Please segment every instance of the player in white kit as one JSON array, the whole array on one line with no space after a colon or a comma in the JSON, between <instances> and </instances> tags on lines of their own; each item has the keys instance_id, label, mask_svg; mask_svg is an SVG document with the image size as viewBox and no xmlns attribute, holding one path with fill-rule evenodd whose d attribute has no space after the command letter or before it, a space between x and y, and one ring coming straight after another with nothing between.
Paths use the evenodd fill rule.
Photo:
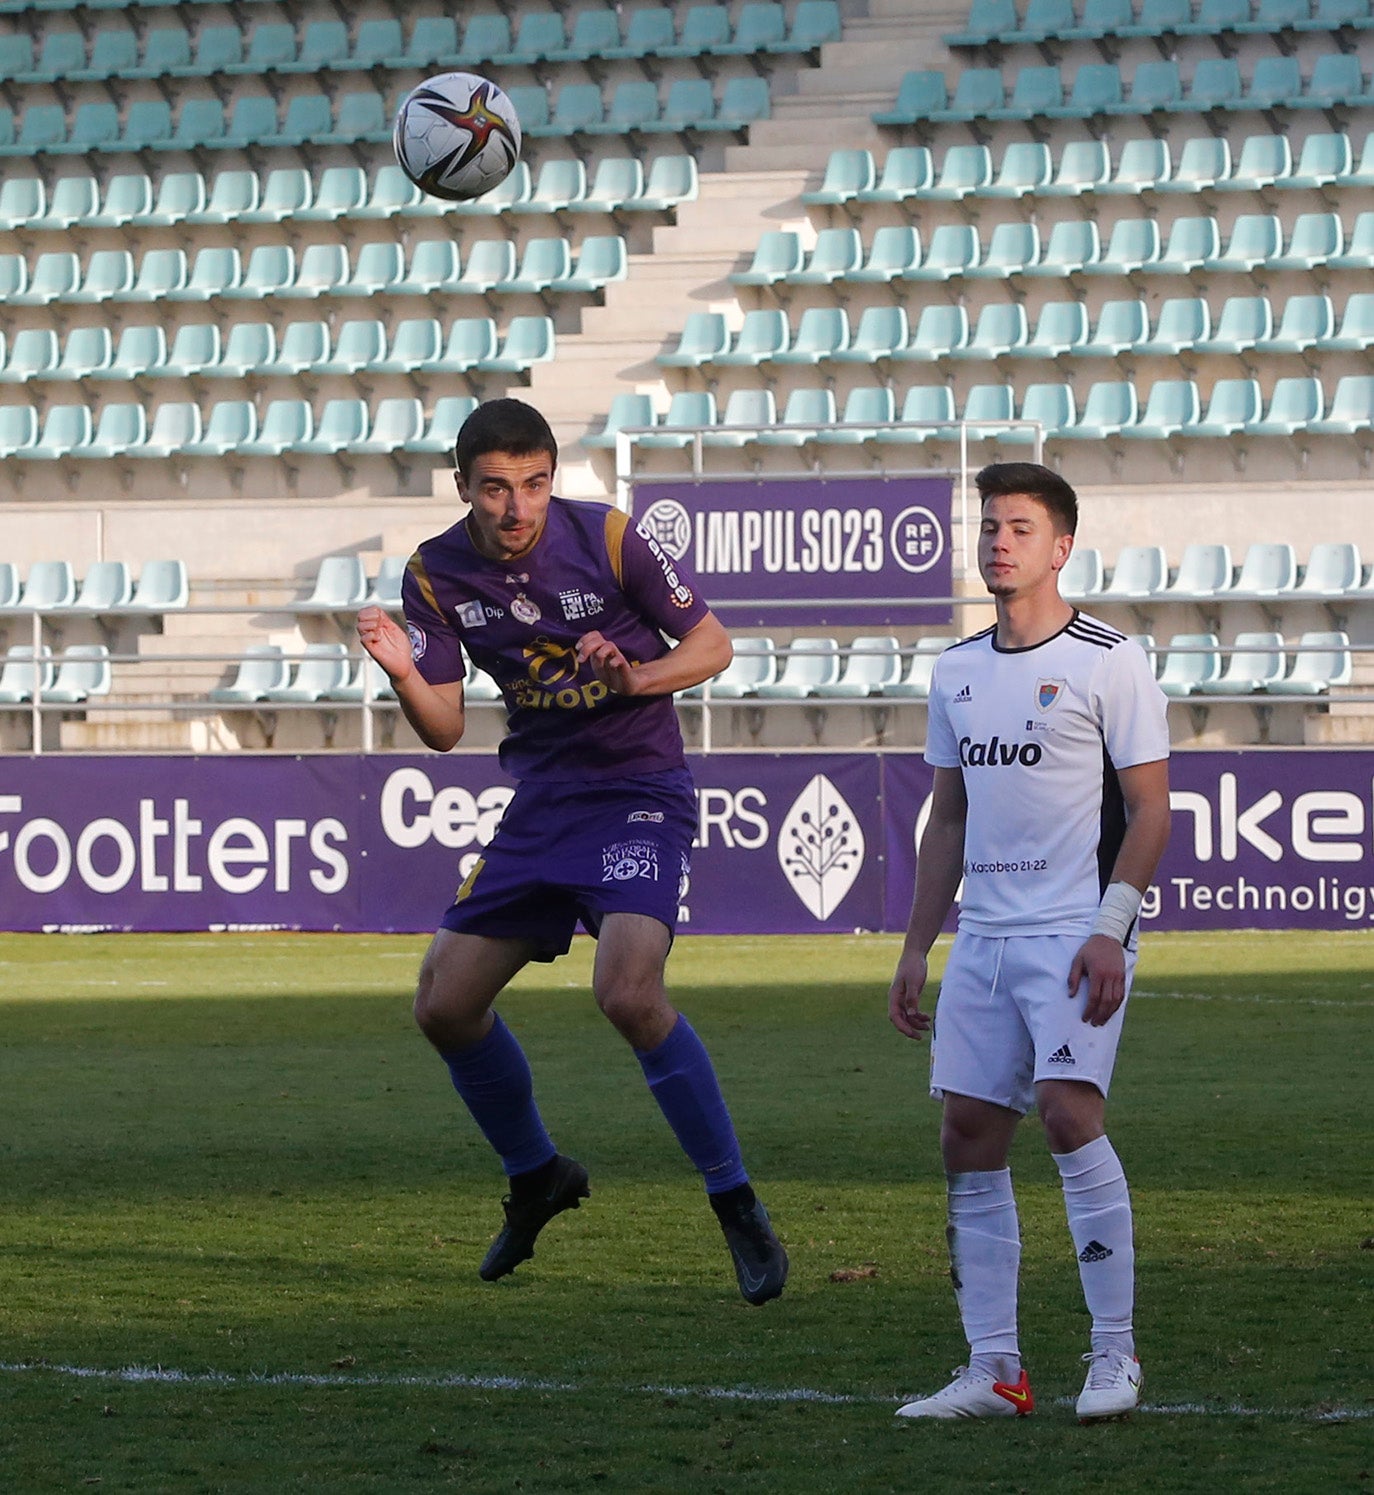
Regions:
<instances>
[{"instance_id":1,"label":"player in white kit","mask_svg":"<svg viewBox=\"0 0 1374 1495\"><path fill-rule=\"evenodd\" d=\"M911 921L890 991L890 1020L911 1039L932 1030L931 1090L943 1100L941 1148L947 1176L950 1267L971 1360L943 1390L899 1408L899 1418L1025 1416L1034 1400L1020 1357L1017 1327L1019 1228L1007 1159L1017 1123L1036 1104L1062 1179L1067 1216L1092 1326L1087 1378L1076 1408L1083 1421L1121 1416L1136 1407L1143 1379L1133 1340L1134 1257L1131 1207L1124 1172L1104 1129L1105 1103L1134 966L1138 910L1169 836L1166 703L1142 649L1110 626L1077 611L1058 594L1058 574L1070 555L1077 521L1077 495L1057 473L1033 463L1001 463L984 468L976 478L982 505L978 560L981 574L996 603L996 625L948 649L937 661L931 687L926 759L935 769L930 819L921 841ZM963 881L958 927L933 1020L920 1007L929 953Z\"/></svg>"}]
</instances>

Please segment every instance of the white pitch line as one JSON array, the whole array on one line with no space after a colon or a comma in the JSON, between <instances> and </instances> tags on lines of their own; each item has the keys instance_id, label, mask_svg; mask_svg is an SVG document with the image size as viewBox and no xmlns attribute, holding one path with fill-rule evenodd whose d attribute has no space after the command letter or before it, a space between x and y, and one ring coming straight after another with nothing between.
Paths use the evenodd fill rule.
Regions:
<instances>
[{"instance_id":1,"label":"white pitch line","mask_svg":"<svg viewBox=\"0 0 1374 1495\"><path fill-rule=\"evenodd\" d=\"M436 1391L449 1389L574 1394L607 1393L766 1404L893 1405L903 1398L828 1392L811 1388L769 1388L652 1384L599 1384L515 1376L484 1376L456 1373L435 1376L368 1374L353 1375L299 1372L189 1372L165 1366L125 1366L118 1369L37 1362L0 1362L0 1374L44 1374L133 1385L148 1384L227 1387L294 1386L337 1389L408 1388ZM1374 1416L1374 1407L1309 1409L1248 1407L1237 1404L1216 1407L1195 1403L1142 1405L1140 1411L1159 1415L1291 1419L1319 1423L1366 1420ZM1058 1398L1055 1405L1073 1407L1074 1398Z\"/></svg>"},{"instance_id":2,"label":"white pitch line","mask_svg":"<svg viewBox=\"0 0 1374 1495\"><path fill-rule=\"evenodd\" d=\"M1133 988L1130 1000L1170 1000L1206 1003L1217 1002L1294 1007L1327 1007L1365 1010L1374 1007L1374 1003L1358 999L1349 1001L1315 998L1287 998L1237 994L1166 991Z\"/></svg>"}]
</instances>

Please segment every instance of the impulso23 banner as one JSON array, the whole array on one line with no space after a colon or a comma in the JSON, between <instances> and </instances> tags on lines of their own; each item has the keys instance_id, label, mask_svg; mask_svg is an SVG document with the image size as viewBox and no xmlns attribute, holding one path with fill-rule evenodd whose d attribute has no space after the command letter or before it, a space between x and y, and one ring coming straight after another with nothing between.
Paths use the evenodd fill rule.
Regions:
<instances>
[{"instance_id":1,"label":"impulso23 banner","mask_svg":"<svg viewBox=\"0 0 1374 1495\"><path fill-rule=\"evenodd\" d=\"M494 833L513 790L491 755L36 758L0 758L0 927L15 931L286 929L424 932L433 929L465 873ZM917 753L720 753L693 758L700 814L690 877L680 891L681 933L749 934L901 929L906 926L918 841L933 775ZM1374 921L1374 754L1353 749L1178 753L1170 763L1175 833L1142 910L1147 929L1370 928ZM607 856L606 876L679 874Z\"/></svg>"}]
</instances>

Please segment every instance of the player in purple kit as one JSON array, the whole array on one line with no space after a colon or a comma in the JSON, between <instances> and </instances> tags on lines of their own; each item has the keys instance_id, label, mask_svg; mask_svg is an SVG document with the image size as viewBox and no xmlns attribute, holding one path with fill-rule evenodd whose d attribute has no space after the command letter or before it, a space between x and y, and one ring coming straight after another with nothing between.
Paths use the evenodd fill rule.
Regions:
<instances>
[{"instance_id":1,"label":"player in purple kit","mask_svg":"<svg viewBox=\"0 0 1374 1495\"><path fill-rule=\"evenodd\" d=\"M376 606L358 614L359 640L390 678L404 713L427 746L446 752L464 735L464 653L499 683L509 715L500 761L519 783L495 837L460 887L424 960L415 1005L417 1023L449 1067L454 1086L502 1162L510 1183L503 1226L478 1271L486 1281L502 1277L531 1256L542 1226L589 1195L587 1169L556 1151L535 1104L526 1055L491 1005L524 964L566 954L579 919L598 939L592 985L599 1007L636 1052L648 1085L688 1157L701 1172L746 1300L759 1305L783 1292L788 1260L750 1183L709 1056L690 1024L667 1000L663 979L696 823L695 799L671 696L718 673L732 656L728 635L677 564L623 513L606 504L566 501L552 493L558 446L543 415L518 399L499 399L477 407L454 445L458 493L471 509L465 520L422 544L409 562L402 595L407 632Z\"/></svg>"}]
</instances>

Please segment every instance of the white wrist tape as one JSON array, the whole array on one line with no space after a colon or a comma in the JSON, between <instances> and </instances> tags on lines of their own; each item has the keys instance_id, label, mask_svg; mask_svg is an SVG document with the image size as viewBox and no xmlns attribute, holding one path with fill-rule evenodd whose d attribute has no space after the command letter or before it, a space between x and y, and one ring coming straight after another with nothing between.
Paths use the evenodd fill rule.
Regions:
<instances>
[{"instance_id":1,"label":"white wrist tape","mask_svg":"<svg viewBox=\"0 0 1374 1495\"><path fill-rule=\"evenodd\" d=\"M1126 882L1116 881L1108 886L1103 896L1093 924L1093 934L1105 934L1124 945L1140 911L1142 896L1140 891Z\"/></svg>"}]
</instances>

